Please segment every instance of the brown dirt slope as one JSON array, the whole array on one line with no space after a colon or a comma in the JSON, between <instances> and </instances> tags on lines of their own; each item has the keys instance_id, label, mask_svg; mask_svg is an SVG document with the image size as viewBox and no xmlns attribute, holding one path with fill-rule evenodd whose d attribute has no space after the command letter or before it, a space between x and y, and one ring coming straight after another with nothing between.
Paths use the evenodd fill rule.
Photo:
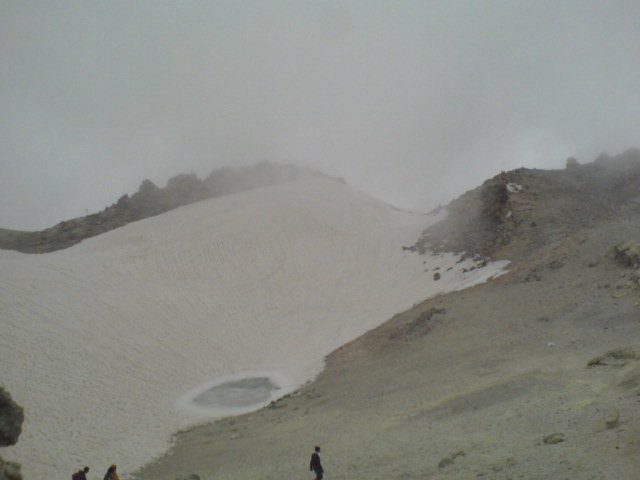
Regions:
<instances>
[{"instance_id":1,"label":"brown dirt slope","mask_svg":"<svg viewBox=\"0 0 640 480\"><path fill-rule=\"evenodd\" d=\"M314 444L321 445L326 480L472 478L546 480L552 478L582 480L637 478L640 462L640 304L637 270L616 260L614 247L622 242L640 238L637 183L638 151L623 156L561 172L519 170L502 174L453 203L451 216L441 225L426 232L415 249L429 242L512 260L510 272L486 284L426 300L328 356L326 369L315 381L261 411L215 422L178 434L173 451L134 475L140 479L173 479L194 472L202 479L257 479L310 478L308 459ZM522 190L504 195L482 192L501 183L522 185ZM497 197L499 209L487 208ZM492 231L485 222L494 222Z\"/></svg>"}]
</instances>

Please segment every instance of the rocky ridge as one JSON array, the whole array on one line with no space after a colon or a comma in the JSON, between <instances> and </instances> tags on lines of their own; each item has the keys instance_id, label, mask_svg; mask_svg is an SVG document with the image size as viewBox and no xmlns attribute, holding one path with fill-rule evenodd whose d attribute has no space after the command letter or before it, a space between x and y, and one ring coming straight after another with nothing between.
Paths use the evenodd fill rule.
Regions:
<instances>
[{"instance_id":1,"label":"rocky ridge","mask_svg":"<svg viewBox=\"0 0 640 480\"><path fill-rule=\"evenodd\" d=\"M640 149L631 149L615 157L604 154L591 163L580 164L573 158L567 159L567 168L563 170L543 170L522 168L501 173L486 181L480 186L467 192L447 205L448 216L442 221L425 230L422 236L413 247L423 254L427 248L438 251L470 252L492 258L515 258L532 254L538 249L568 236L582 229L589 229L613 216L631 216L640 214Z\"/></svg>"},{"instance_id":2,"label":"rocky ridge","mask_svg":"<svg viewBox=\"0 0 640 480\"><path fill-rule=\"evenodd\" d=\"M160 214L178 207L209 198L236 193L244 190L280 184L304 178L315 177L331 178L337 181L344 181L307 168L263 162L251 167L235 168L227 167L212 171L203 181L194 174L183 174L172 177L164 188L160 188L148 179L144 180L136 193L130 196L126 193L114 204L97 213L61 222L50 228L34 232L19 231L0 228L0 249L16 250L25 253L45 253L70 247L85 239L145 218Z\"/></svg>"}]
</instances>

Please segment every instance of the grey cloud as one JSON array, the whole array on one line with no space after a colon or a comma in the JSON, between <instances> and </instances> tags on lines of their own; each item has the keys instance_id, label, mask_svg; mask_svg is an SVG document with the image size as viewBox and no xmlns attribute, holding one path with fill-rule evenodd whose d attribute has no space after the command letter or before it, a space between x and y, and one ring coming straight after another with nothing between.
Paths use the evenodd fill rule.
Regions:
<instances>
[{"instance_id":1,"label":"grey cloud","mask_svg":"<svg viewBox=\"0 0 640 480\"><path fill-rule=\"evenodd\" d=\"M103 208L150 177L158 186L175 174L195 172L202 176L222 165L248 165L265 159L307 164L345 178L351 184L398 206L424 211L449 200L501 170L521 167L561 168L569 155L588 162L603 150L615 153L638 144L640 95L637 86L640 74L639 4L634 1L449 1L393 2L302 1L191 2L117 1L3 2L0 28L0 227L43 228L61 220Z\"/></svg>"}]
</instances>

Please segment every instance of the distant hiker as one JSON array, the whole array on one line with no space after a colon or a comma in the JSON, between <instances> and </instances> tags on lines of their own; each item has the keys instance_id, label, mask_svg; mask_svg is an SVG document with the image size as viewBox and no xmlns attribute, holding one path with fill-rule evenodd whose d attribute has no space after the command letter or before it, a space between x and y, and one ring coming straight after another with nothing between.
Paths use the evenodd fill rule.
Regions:
<instances>
[{"instance_id":1,"label":"distant hiker","mask_svg":"<svg viewBox=\"0 0 640 480\"><path fill-rule=\"evenodd\" d=\"M319 457L320 447L315 445L315 450L311 457L310 464L310 471L314 472L316 476L316 480L322 480L323 476L323 468L321 464L320 455Z\"/></svg>"},{"instance_id":2,"label":"distant hiker","mask_svg":"<svg viewBox=\"0 0 640 480\"><path fill-rule=\"evenodd\" d=\"M104 480L119 480L119 478L116 471L117 466L114 464L109 467L103 479Z\"/></svg>"},{"instance_id":3,"label":"distant hiker","mask_svg":"<svg viewBox=\"0 0 640 480\"><path fill-rule=\"evenodd\" d=\"M84 469L80 470L72 475L72 480L87 480L86 474L90 471L88 470L90 470L88 466L85 466Z\"/></svg>"}]
</instances>

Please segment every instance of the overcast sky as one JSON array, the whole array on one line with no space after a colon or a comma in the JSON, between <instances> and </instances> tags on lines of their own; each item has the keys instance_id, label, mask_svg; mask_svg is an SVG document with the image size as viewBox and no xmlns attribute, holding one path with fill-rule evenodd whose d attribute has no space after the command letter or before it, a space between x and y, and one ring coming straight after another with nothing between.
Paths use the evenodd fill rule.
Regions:
<instances>
[{"instance_id":1,"label":"overcast sky","mask_svg":"<svg viewBox=\"0 0 640 480\"><path fill-rule=\"evenodd\" d=\"M0 0L0 227L34 230L105 208L125 193L133 194L146 177L162 188L170 177L180 173L196 173L202 178L216 167L251 165L263 160L307 165L344 178L353 186L400 207L425 211L448 201L501 171L520 167L563 168L568 155L586 163L604 151L614 154L640 144L640 0L592 0L286 1L134 1Z\"/></svg>"}]
</instances>

